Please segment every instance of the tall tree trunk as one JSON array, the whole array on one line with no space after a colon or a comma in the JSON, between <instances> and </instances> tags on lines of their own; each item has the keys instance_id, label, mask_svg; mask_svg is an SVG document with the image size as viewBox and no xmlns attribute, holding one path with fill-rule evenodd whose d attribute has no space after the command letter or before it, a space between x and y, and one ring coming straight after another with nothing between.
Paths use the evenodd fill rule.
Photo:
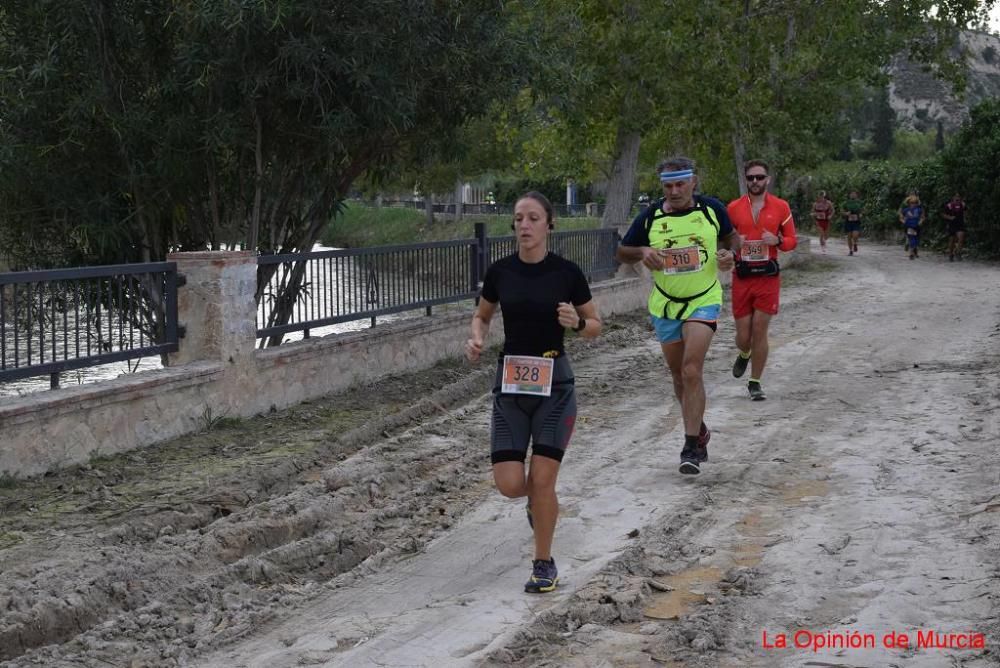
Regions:
<instances>
[{"instance_id":1,"label":"tall tree trunk","mask_svg":"<svg viewBox=\"0 0 1000 668\"><path fill-rule=\"evenodd\" d=\"M746 160L746 151L743 132L738 115L739 111L738 105L734 105L733 110L736 115L733 116L733 155L740 194L746 194L747 190L744 169L744 164ZM750 50L749 43L751 12L751 0L745 0L743 9L744 41L740 55L740 64L742 72L747 72L750 65ZM740 87L742 92L747 92L749 84L745 79Z\"/></svg>"},{"instance_id":2,"label":"tall tree trunk","mask_svg":"<svg viewBox=\"0 0 1000 668\"><path fill-rule=\"evenodd\" d=\"M627 223L632 206L635 187L635 180L641 137L637 132L632 132L619 128L616 140L615 156L609 181L605 209L601 224L602 228L611 228Z\"/></svg>"},{"instance_id":3,"label":"tall tree trunk","mask_svg":"<svg viewBox=\"0 0 1000 668\"><path fill-rule=\"evenodd\" d=\"M733 140L733 154L737 179L739 190L741 195L746 194L747 190L744 169L744 164L746 160L745 147L741 130L738 123L734 123Z\"/></svg>"}]
</instances>

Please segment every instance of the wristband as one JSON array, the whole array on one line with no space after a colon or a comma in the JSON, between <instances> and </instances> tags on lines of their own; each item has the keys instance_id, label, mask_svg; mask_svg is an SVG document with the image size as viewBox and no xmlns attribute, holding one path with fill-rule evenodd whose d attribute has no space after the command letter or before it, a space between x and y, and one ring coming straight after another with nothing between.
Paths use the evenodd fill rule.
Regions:
<instances>
[{"instance_id":1,"label":"wristband","mask_svg":"<svg viewBox=\"0 0 1000 668\"><path fill-rule=\"evenodd\" d=\"M579 322L577 326L572 329L576 332L581 332L586 326L586 319L582 317L579 317Z\"/></svg>"}]
</instances>

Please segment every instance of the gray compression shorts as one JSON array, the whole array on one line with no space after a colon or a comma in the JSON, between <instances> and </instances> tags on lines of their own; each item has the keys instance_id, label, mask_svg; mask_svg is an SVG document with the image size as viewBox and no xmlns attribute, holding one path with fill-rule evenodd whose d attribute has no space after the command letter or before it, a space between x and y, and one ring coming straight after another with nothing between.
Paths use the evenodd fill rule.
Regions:
<instances>
[{"instance_id":1,"label":"gray compression shorts","mask_svg":"<svg viewBox=\"0 0 1000 668\"><path fill-rule=\"evenodd\" d=\"M568 358L561 356L555 359L553 370L553 385L550 397L501 393L502 359L498 367L493 393L493 409L491 425L491 460L493 464L506 461L525 461L530 441L533 454L561 461L574 429L577 412L573 372Z\"/></svg>"}]
</instances>

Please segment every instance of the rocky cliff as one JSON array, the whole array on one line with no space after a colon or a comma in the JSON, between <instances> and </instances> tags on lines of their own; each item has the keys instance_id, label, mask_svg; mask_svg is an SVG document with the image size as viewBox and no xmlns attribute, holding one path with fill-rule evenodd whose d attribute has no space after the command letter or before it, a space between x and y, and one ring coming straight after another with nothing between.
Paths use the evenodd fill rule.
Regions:
<instances>
[{"instance_id":1,"label":"rocky cliff","mask_svg":"<svg viewBox=\"0 0 1000 668\"><path fill-rule=\"evenodd\" d=\"M969 31L962 34L959 48L965 52L968 66L968 83L964 96L957 96L950 83L937 79L920 65L899 57L893 65L889 94L890 103L901 125L922 131L934 129L940 119L946 131L955 130L968 116L969 109L985 99L1000 97L1000 37L989 33ZM957 49L955 56L960 57Z\"/></svg>"}]
</instances>

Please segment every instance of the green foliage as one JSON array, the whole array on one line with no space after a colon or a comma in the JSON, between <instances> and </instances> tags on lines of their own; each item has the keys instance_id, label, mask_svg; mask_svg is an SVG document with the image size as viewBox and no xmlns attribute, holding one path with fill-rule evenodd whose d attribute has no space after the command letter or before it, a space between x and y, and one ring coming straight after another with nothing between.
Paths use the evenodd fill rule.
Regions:
<instances>
[{"instance_id":1,"label":"green foliage","mask_svg":"<svg viewBox=\"0 0 1000 668\"><path fill-rule=\"evenodd\" d=\"M323 232L321 240L324 245L339 248L347 248L402 244L412 242L422 229L426 227L426 214L421 210L406 208L385 207L379 208L353 204L346 205L341 214L333 218Z\"/></svg>"},{"instance_id":2,"label":"green foliage","mask_svg":"<svg viewBox=\"0 0 1000 668\"><path fill-rule=\"evenodd\" d=\"M970 119L950 141L940 157L940 168L937 174L927 174L937 179L940 185L937 190L940 196L946 197L956 192L962 194L969 208L966 218L969 245L992 257L1000 257L1000 100L992 100L983 103L972 110Z\"/></svg>"},{"instance_id":3,"label":"green foliage","mask_svg":"<svg viewBox=\"0 0 1000 668\"><path fill-rule=\"evenodd\" d=\"M286 252L309 248L360 174L376 171L397 156L437 151L466 121L486 111L494 99L514 94L522 81L523 30L512 30L502 0L446 0L422 4L399 0L248 0L244 2L135 0L131 2L73 3L40 0L6 3L0 18L0 207L0 229L13 248L34 264L39 247L53 256L90 261L159 259L172 249L201 249L239 240L247 247Z\"/></svg>"},{"instance_id":4,"label":"green foliage","mask_svg":"<svg viewBox=\"0 0 1000 668\"><path fill-rule=\"evenodd\" d=\"M931 63L938 74L960 84L963 62L950 52L957 29L975 22L994 0L885 2L881 0L844 0L840 2L785 2L758 0L736 3L713 0L697 3L667 3L645 0L610 3L594 0L572 3L544 0L523 5L533 24L543 31L542 43L558 45L555 56L539 63L547 85L531 87L504 109L498 140L510 143L510 153L533 178L563 177L608 180L622 147L616 140L623 131L641 133L639 191L658 191L652 167L666 154L685 153L699 160L703 191L718 194L732 192L738 162L749 157L767 158L776 171L817 164L830 155L850 160L851 110L863 103L870 90L885 91L887 67L900 52L919 62ZM884 124L875 151L883 157L892 156L893 135L887 103L882 105ZM918 148L912 143L901 150L907 160Z\"/></svg>"},{"instance_id":5,"label":"green foliage","mask_svg":"<svg viewBox=\"0 0 1000 668\"><path fill-rule=\"evenodd\" d=\"M907 163L917 162L931 158L938 151L935 144L937 131L923 132L908 130L895 130L890 158L896 161Z\"/></svg>"},{"instance_id":6,"label":"green foliage","mask_svg":"<svg viewBox=\"0 0 1000 668\"><path fill-rule=\"evenodd\" d=\"M895 138L896 116L894 111L890 105L888 95L888 90L884 88L879 93L877 100L876 116L872 136L872 140L874 151L874 158L888 159L892 152Z\"/></svg>"}]
</instances>

